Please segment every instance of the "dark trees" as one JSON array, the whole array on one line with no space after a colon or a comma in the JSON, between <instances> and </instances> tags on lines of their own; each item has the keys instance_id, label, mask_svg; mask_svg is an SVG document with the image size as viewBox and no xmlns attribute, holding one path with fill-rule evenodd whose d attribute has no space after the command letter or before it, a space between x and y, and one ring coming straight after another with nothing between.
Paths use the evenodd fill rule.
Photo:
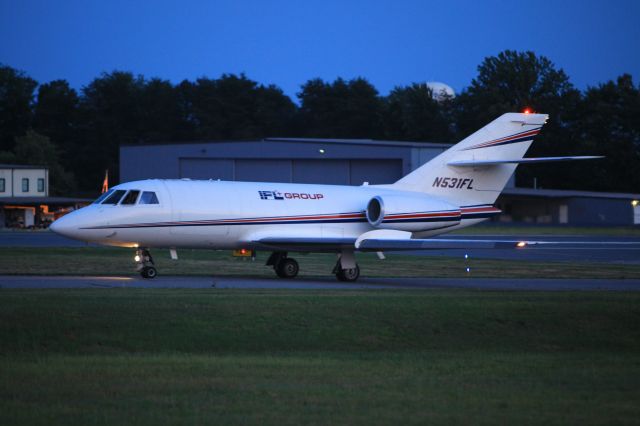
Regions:
<instances>
[{"instance_id":1,"label":"dark trees","mask_svg":"<svg viewBox=\"0 0 640 426\"><path fill-rule=\"evenodd\" d=\"M564 71L556 68L550 60L543 56L537 56L532 52L518 52L506 50L495 57L485 58L478 68L478 75L471 84L456 100L455 120L459 138L466 136L506 112L515 111L522 111L526 108L551 115L550 120L529 150L528 156L547 156L576 154L581 150L573 132L577 115L577 109L581 99L580 92L573 87ZM566 188L575 187L577 177L585 172L586 163L560 166L556 164L547 164L519 167L516 180L520 186L531 186L535 177L540 186L547 187Z\"/></svg>"},{"instance_id":2,"label":"dark trees","mask_svg":"<svg viewBox=\"0 0 640 426\"><path fill-rule=\"evenodd\" d=\"M415 83L409 86L394 88L385 99L384 117L386 138L393 140L427 141L448 142L452 139L451 121L448 116L448 112L451 107L452 99L444 100L434 100L432 89L424 83Z\"/></svg>"},{"instance_id":3,"label":"dark trees","mask_svg":"<svg viewBox=\"0 0 640 426\"><path fill-rule=\"evenodd\" d=\"M31 124L32 116L32 107L34 91L37 86L37 82L20 71L7 66L0 65L0 151L9 151L13 149L16 137L24 135Z\"/></svg>"},{"instance_id":4,"label":"dark trees","mask_svg":"<svg viewBox=\"0 0 640 426\"><path fill-rule=\"evenodd\" d=\"M587 90L580 108L578 125L575 130L576 137L581 143L585 151L605 155L607 159L596 162L587 175L583 177L582 187L597 190L612 190L624 192L638 192L640 185L640 87L634 86L631 75L623 75L617 79Z\"/></svg>"},{"instance_id":5,"label":"dark trees","mask_svg":"<svg viewBox=\"0 0 640 426\"><path fill-rule=\"evenodd\" d=\"M241 75L226 74L217 79L201 78L194 82L184 81L178 86L183 113L194 132L195 139L206 140L263 138L269 136L289 134L292 120L295 113L295 105L280 89L273 85L264 86Z\"/></svg>"},{"instance_id":6,"label":"dark trees","mask_svg":"<svg viewBox=\"0 0 640 426\"><path fill-rule=\"evenodd\" d=\"M332 83L325 82L320 79L310 80L302 86L301 91L298 95L300 102L299 119L300 135L309 137L330 138L379 138L383 135L381 118L382 112L382 101L376 89L366 80L362 78L358 78L348 81L338 78Z\"/></svg>"},{"instance_id":7,"label":"dark trees","mask_svg":"<svg viewBox=\"0 0 640 426\"><path fill-rule=\"evenodd\" d=\"M80 185L83 189L96 188L99 184L108 168L114 180L118 181L118 153L120 145L138 142L141 134L142 118L141 100L145 82L143 77L126 72L115 71L111 73L105 73L83 88L79 111L80 122L79 129L80 136L74 148L74 157L71 162L73 169L82 179Z\"/></svg>"},{"instance_id":8,"label":"dark trees","mask_svg":"<svg viewBox=\"0 0 640 426\"><path fill-rule=\"evenodd\" d=\"M434 99L430 88L421 82L397 87L384 97L365 79L310 80L301 86L298 106L276 86L259 84L243 75L225 74L216 79L204 77L176 84L157 78L149 79L120 71L102 74L77 93L64 79L41 84L33 101L38 83L20 71L0 65L0 161L43 162L42 154L51 155L50 167L60 164L60 173L51 173L56 186L66 189L73 188L72 177L63 170L74 171L81 190L96 191L107 168L113 180L118 181L119 145L152 142L177 142L199 140L235 140L282 136L341 138L361 138L442 142L456 142L507 111L521 111L526 107L550 115L550 120L532 146L528 156L604 154L607 160L519 167L518 185L531 186L534 176L542 187L638 192L640 181L640 90L628 75L581 92L573 87L567 75L548 59L530 52L506 51L482 61L470 86L454 99Z\"/></svg>"}]
</instances>

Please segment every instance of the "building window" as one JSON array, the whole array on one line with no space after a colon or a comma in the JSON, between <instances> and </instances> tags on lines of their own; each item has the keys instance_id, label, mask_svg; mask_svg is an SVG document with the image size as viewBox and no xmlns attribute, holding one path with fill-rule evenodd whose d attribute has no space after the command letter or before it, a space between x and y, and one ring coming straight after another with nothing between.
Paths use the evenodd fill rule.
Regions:
<instances>
[{"instance_id":1,"label":"building window","mask_svg":"<svg viewBox=\"0 0 640 426\"><path fill-rule=\"evenodd\" d=\"M6 188L5 190L5 180L4 178L0 178L0 192L5 192Z\"/></svg>"},{"instance_id":2,"label":"building window","mask_svg":"<svg viewBox=\"0 0 640 426\"><path fill-rule=\"evenodd\" d=\"M29 192L29 179L27 178L23 178L22 181L22 192Z\"/></svg>"},{"instance_id":3,"label":"building window","mask_svg":"<svg viewBox=\"0 0 640 426\"><path fill-rule=\"evenodd\" d=\"M45 190L45 180L42 178L38 178L37 183L37 191L40 192L44 192Z\"/></svg>"}]
</instances>

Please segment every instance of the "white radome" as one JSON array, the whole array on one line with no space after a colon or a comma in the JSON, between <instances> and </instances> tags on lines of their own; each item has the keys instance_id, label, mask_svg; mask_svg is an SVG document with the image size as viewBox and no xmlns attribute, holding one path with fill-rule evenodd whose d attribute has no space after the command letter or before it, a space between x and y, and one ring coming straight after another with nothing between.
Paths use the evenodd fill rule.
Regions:
<instances>
[{"instance_id":1,"label":"white radome","mask_svg":"<svg viewBox=\"0 0 640 426\"><path fill-rule=\"evenodd\" d=\"M447 98L455 98L455 92L452 87L444 83L440 82L426 82L426 85L432 89L433 93L433 98L438 101L443 100Z\"/></svg>"}]
</instances>

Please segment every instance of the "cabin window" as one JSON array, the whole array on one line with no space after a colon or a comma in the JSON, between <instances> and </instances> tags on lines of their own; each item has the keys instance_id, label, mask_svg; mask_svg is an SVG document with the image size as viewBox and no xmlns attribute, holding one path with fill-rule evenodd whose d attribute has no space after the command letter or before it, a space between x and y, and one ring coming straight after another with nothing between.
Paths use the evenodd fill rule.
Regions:
<instances>
[{"instance_id":1,"label":"cabin window","mask_svg":"<svg viewBox=\"0 0 640 426\"><path fill-rule=\"evenodd\" d=\"M45 182L43 178L38 178L37 183L37 191L40 192L44 192L45 190Z\"/></svg>"},{"instance_id":2,"label":"cabin window","mask_svg":"<svg viewBox=\"0 0 640 426\"><path fill-rule=\"evenodd\" d=\"M116 190L101 203L104 204L113 204L113 205L117 204L124 195L126 191L124 190Z\"/></svg>"},{"instance_id":3,"label":"cabin window","mask_svg":"<svg viewBox=\"0 0 640 426\"><path fill-rule=\"evenodd\" d=\"M29 192L29 179L27 178L23 178L22 181L22 192Z\"/></svg>"},{"instance_id":4,"label":"cabin window","mask_svg":"<svg viewBox=\"0 0 640 426\"><path fill-rule=\"evenodd\" d=\"M139 204L159 204L159 202L155 192L150 192L146 191L142 193L142 194L139 201Z\"/></svg>"},{"instance_id":5,"label":"cabin window","mask_svg":"<svg viewBox=\"0 0 640 426\"><path fill-rule=\"evenodd\" d=\"M130 190L124 198L121 203L123 205L133 205L135 204L137 199L140 192L139 190Z\"/></svg>"},{"instance_id":6,"label":"cabin window","mask_svg":"<svg viewBox=\"0 0 640 426\"><path fill-rule=\"evenodd\" d=\"M0 192L4 192L6 191L5 186L5 178L0 178Z\"/></svg>"},{"instance_id":7,"label":"cabin window","mask_svg":"<svg viewBox=\"0 0 640 426\"><path fill-rule=\"evenodd\" d=\"M106 198L111 195L114 191L114 189L110 189L99 196L94 202L94 204L98 204L100 203Z\"/></svg>"}]
</instances>

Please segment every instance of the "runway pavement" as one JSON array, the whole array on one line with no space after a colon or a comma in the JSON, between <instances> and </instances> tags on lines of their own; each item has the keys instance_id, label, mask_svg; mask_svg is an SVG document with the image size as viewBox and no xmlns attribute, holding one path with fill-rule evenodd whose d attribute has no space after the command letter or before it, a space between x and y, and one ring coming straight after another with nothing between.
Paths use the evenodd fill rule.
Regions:
<instances>
[{"instance_id":1,"label":"runway pavement","mask_svg":"<svg viewBox=\"0 0 640 426\"><path fill-rule=\"evenodd\" d=\"M0 289L13 288L27 289L68 288L194 288L218 290L223 289L295 289L318 290L393 289L420 289L424 290L450 288L483 290L534 291L640 291L640 279L625 280L603 279L502 279L480 278L362 278L356 283L339 283L332 277L316 279L296 279L292 280L225 277L158 277L152 280L147 280L134 276L0 276Z\"/></svg>"},{"instance_id":2,"label":"runway pavement","mask_svg":"<svg viewBox=\"0 0 640 426\"><path fill-rule=\"evenodd\" d=\"M78 247L97 246L96 244L91 244L67 238L47 230L40 230L36 231L6 231L0 232L0 247Z\"/></svg>"},{"instance_id":3,"label":"runway pavement","mask_svg":"<svg viewBox=\"0 0 640 426\"><path fill-rule=\"evenodd\" d=\"M81 277L75 276L0 276L0 288L199 288L222 289L321 289L342 290L365 289L422 289L459 288L483 290L550 290L554 291L573 290L640 291L640 280L576 279L497 279L475 278L362 278L356 283L339 283L332 277L313 279L301 278L290 280L225 277L173 277L161 276L153 280L145 280L136 275L116 277L94 276ZM401 252L403 254L462 257L466 254L474 258L492 258L517 260L546 261L629 263L640 263L640 249L605 247L584 249L577 245L570 248L557 248L541 247L521 250L505 249L435 250L415 252ZM30 232L0 232L0 247L87 247L92 245L65 238L48 231ZM471 236L453 235L446 238L515 240L521 239L572 242L591 241L624 242L640 242L639 238L588 236L528 236L522 239L517 236L492 235Z\"/></svg>"}]
</instances>

